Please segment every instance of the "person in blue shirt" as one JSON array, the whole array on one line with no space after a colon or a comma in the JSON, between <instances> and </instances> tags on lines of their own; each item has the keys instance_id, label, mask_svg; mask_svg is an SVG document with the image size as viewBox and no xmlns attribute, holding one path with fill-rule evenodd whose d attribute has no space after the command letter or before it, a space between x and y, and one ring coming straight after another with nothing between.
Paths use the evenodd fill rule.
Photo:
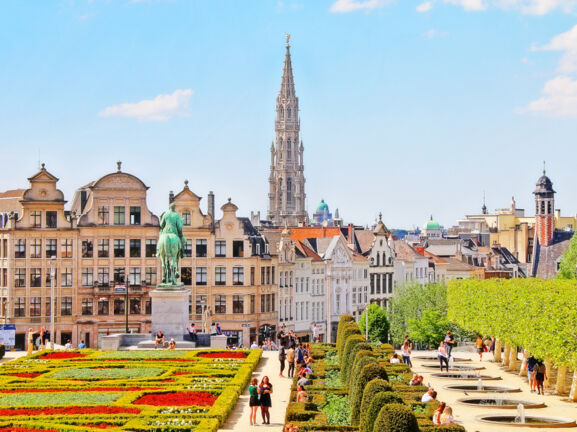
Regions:
<instances>
[{"instance_id":1,"label":"person in blue shirt","mask_svg":"<svg viewBox=\"0 0 577 432\"><path fill-rule=\"evenodd\" d=\"M216 324L216 329L217 335L222 335L222 331L219 323Z\"/></svg>"},{"instance_id":2,"label":"person in blue shirt","mask_svg":"<svg viewBox=\"0 0 577 432\"><path fill-rule=\"evenodd\" d=\"M84 340L81 340L78 346L78 349L84 349L86 348L86 344L85 344Z\"/></svg>"}]
</instances>

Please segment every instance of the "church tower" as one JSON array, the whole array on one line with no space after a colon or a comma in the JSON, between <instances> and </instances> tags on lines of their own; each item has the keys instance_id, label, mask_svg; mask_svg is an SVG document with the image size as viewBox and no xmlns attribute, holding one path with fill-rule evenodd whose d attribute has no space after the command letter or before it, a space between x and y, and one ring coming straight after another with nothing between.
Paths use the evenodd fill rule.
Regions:
<instances>
[{"instance_id":1,"label":"church tower","mask_svg":"<svg viewBox=\"0 0 577 432\"><path fill-rule=\"evenodd\" d=\"M551 180L546 176L546 172L544 168L543 175L538 179L535 192L534 190L536 208L535 219L535 230L538 241L541 246L549 246L552 242L555 229L554 204L554 194L557 193L553 190Z\"/></svg>"},{"instance_id":2,"label":"church tower","mask_svg":"<svg viewBox=\"0 0 577 432\"><path fill-rule=\"evenodd\" d=\"M290 35L286 37L286 50L280 90L276 102L275 139L271 146L271 161L269 181L269 202L268 219L276 226L296 226L307 223L308 217L305 207L305 184L303 158L304 149L303 144L299 137L300 133L300 123L298 101L295 91L290 52Z\"/></svg>"}]
</instances>

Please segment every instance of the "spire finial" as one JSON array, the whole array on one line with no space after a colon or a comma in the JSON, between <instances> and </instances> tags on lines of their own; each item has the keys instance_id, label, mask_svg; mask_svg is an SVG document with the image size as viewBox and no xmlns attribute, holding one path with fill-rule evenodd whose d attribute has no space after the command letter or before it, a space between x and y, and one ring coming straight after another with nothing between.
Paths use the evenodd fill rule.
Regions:
<instances>
[{"instance_id":1,"label":"spire finial","mask_svg":"<svg viewBox=\"0 0 577 432\"><path fill-rule=\"evenodd\" d=\"M433 220L433 216L431 213L430 218L431 222Z\"/></svg>"},{"instance_id":2,"label":"spire finial","mask_svg":"<svg viewBox=\"0 0 577 432\"><path fill-rule=\"evenodd\" d=\"M286 47L289 48L290 46L290 34L288 33L285 34L286 38Z\"/></svg>"},{"instance_id":3,"label":"spire finial","mask_svg":"<svg viewBox=\"0 0 577 432\"><path fill-rule=\"evenodd\" d=\"M543 161L543 174L545 177L546 173L546 161Z\"/></svg>"},{"instance_id":4,"label":"spire finial","mask_svg":"<svg viewBox=\"0 0 577 432\"><path fill-rule=\"evenodd\" d=\"M379 222L382 222L382 212L379 212L378 218L379 216Z\"/></svg>"},{"instance_id":5,"label":"spire finial","mask_svg":"<svg viewBox=\"0 0 577 432\"><path fill-rule=\"evenodd\" d=\"M121 172L122 164L122 162L121 161L117 161L117 171L120 172Z\"/></svg>"},{"instance_id":6,"label":"spire finial","mask_svg":"<svg viewBox=\"0 0 577 432\"><path fill-rule=\"evenodd\" d=\"M45 163L42 163L41 166L41 170L45 170Z\"/></svg>"},{"instance_id":7,"label":"spire finial","mask_svg":"<svg viewBox=\"0 0 577 432\"><path fill-rule=\"evenodd\" d=\"M186 179L185 178L184 183L185 188L188 188L188 183L190 182Z\"/></svg>"}]
</instances>

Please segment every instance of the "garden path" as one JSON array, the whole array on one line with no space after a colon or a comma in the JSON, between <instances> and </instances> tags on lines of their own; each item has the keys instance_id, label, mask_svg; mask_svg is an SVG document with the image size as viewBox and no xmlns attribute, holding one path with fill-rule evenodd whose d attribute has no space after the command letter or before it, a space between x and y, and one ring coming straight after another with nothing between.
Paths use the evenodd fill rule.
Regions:
<instances>
[{"instance_id":1,"label":"garden path","mask_svg":"<svg viewBox=\"0 0 577 432\"><path fill-rule=\"evenodd\" d=\"M219 431L256 431L260 432L273 431L278 432L283 430L286 410L289 402L291 384L292 380L286 377L286 368L284 378L279 377L279 370L278 351L264 351L260 363L253 373L253 377L260 379L264 376L268 376L273 385L272 402L270 425L263 425L260 410L257 415L257 425L250 427L250 414L248 386L244 390L237 403L223 426Z\"/></svg>"}]
</instances>

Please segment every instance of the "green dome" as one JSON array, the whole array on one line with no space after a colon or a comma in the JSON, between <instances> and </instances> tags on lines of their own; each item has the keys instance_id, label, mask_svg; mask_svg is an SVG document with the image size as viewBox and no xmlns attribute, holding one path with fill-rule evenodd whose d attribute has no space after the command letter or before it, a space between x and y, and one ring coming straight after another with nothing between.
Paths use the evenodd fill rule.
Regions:
<instances>
[{"instance_id":1,"label":"green dome","mask_svg":"<svg viewBox=\"0 0 577 432\"><path fill-rule=\"evenodd\" d=\"M441 229L439 223L433 220L432 215L431 218L424 226L423 229L426 230L432 231L435 230L439 230Z\"/></svg>"},{"instance_id":2,"label":"green dome","mask_svg":"<svg viewBox=\"0 0 577 432\"><path fill-rule=\"evenodd\" d=\"M328 206L324 201L324 199L323 198L317 207L317 212L324 212L326 210L327 212L329 208Z\"/></svg>"}]
</instances>

